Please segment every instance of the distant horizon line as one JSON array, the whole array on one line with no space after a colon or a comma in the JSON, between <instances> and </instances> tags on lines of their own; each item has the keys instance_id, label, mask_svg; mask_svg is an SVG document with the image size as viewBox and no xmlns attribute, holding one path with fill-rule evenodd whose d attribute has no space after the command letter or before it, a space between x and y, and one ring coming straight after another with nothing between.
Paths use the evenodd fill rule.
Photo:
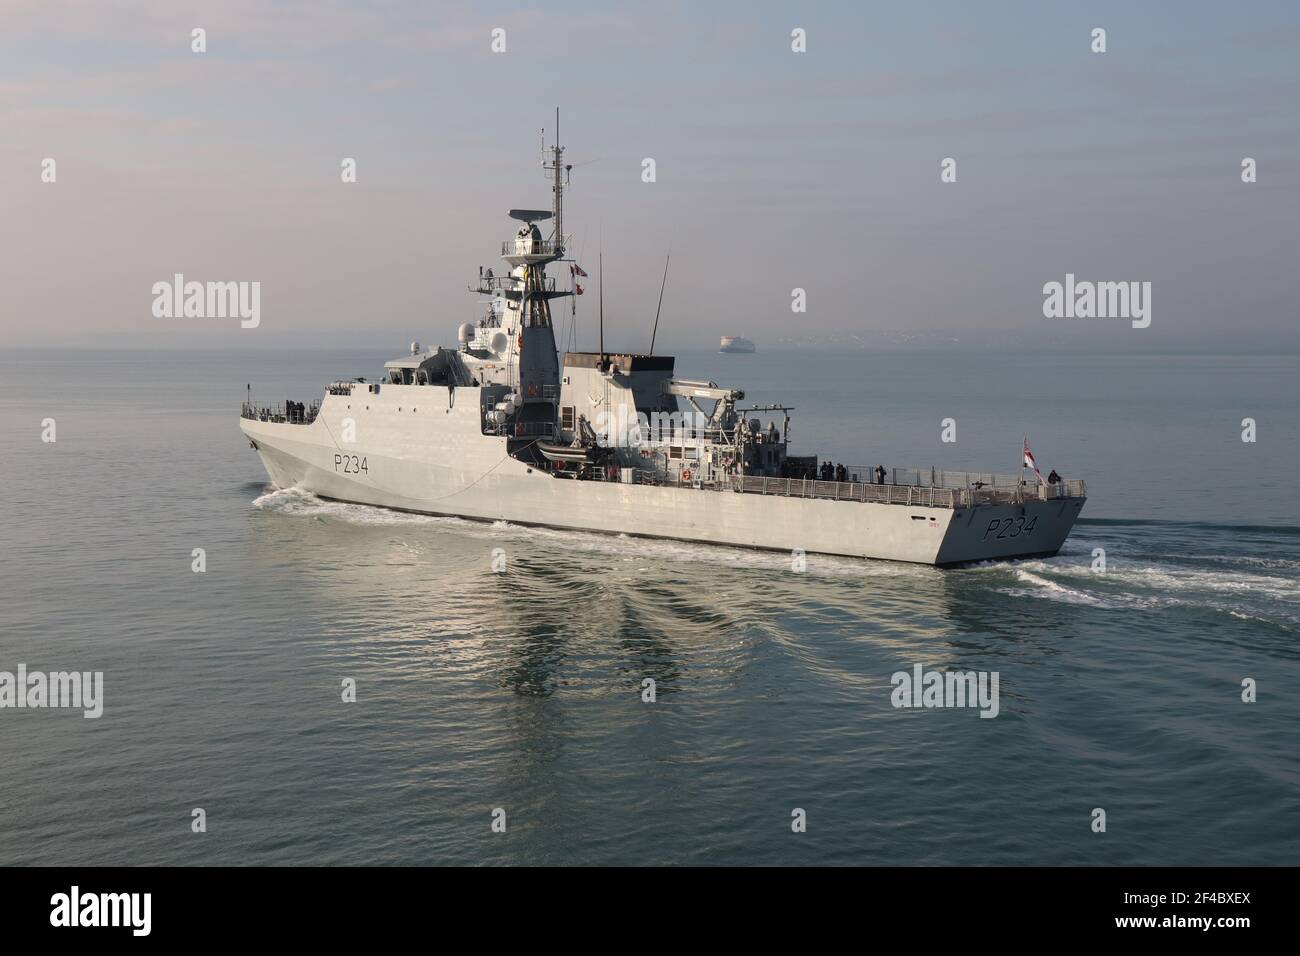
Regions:
<instances>
[{"instance_id":1,"label":"distant horizon line","mask_svg":"<svg viewBox=\"0 0 1300 956\"><path fill-rule=\"evenodd\" d=\"M163 352L172 353L233 352L315 352L319 353L369 351L387 353L404 350L399 346L322 345L304 346L287 343L269 342L261 346L220 344L183 345L97 344L58 345L24 344L2 346L4 350L18 352ZM1020 350L1027 353L1052 352L1077 352L1085 354L1137 354L1300 355L1300 342L1284 343L1254 343L1233 347L1216 344L1196 345L1171 343L1165 346L1132 348L1113 343L1090 345L1075 343L1049 344L1021 344ZM802 345L785 343L763 347L752 353L729 353L741 356L791 352L860 352L865 354L911 352L947 353L1000 351L1006 349L1002 343L958 345L936 344L916 344L845 348L828 343ZM659 349L653 354L664 355L686 352L702 352L724 354L717 346L690 345L677 349ZM634 349L612 346L606 351L622 354L647 354ZM557 346L557 351L565 352L573 350ZM596 351L578 347L576 351Z\"/></svg>"}]
</instances>

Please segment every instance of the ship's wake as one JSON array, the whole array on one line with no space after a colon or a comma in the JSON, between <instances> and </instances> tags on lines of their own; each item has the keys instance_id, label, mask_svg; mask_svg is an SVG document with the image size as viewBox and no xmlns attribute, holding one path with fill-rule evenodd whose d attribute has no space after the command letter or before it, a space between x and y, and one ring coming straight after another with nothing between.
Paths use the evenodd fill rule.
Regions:
<instances>
[{"instance_id":1,"label":"ship's wake","mask_svg":"<svg viewBox=\"0 0 1300 956\"><path fill-rule=\"evenodd\" d=\"M334 521L361 526L391 526L467 524L461 519L399 511L360 504L323 499L303 489L293 487L285 489L275 489L267 491L252 502L253 508L269 513L313 519Z\"/></svg>"},{"instance_id":2,"label":"ship's wake","mask_svg":"<svg viewBox=\"0 0 1300 956\"><path fill-rule=\"evenodd\" d=\"M816 600L852 610L854 603L893 600L895 587L933 587L936 581L1030 602L1047 601L1076 607L1082 613L1121 613L1183 612L1228 621L1251 621L1288 635L1300 633L1300 560L1291 539L1280 539L1273 548L1251 541L1230 547L1210 528L1195 529L1202 551L1149 526L1089 527L1086 540L1076 533L1057 557L1008 562L990 562L950 571L897 562L813 555L800 559L790 554L686 542L417 514L358 504L326 500L298 488L266 491L251 503L258 511L279 516L362 527L406 529L435 536L449 533L507 545L512 541L523 553L544 553L549 560L577 571L593 565L627 572L629 587L644 586L682 574L693 578L722 573L741 587L766 591L792 601L821 586L844 593L816 592ZM889 595L878 590L889 582ZM431 538L424 546L438 547Z\"/></svg>"},{"instance_id":3,"label":"ship's wake","mask_svg":"<svg viewBox=\"0 0 1300 956\"><path fill-rule=\"evenodd\" d=\"M996 581L997 592L1013 597L1092 607L1102 611L1183 613L1203 616L1207 619L1255 621L1281 633L1300 635L1300 566L1284 539L1267 559L1244 551L1259 545L1243 544L1238 555L1216 538L1217 530L1203 525L1195 534L1201 545L1218 545L1203 552L1183 541L1167 540L1150 526L1132 528L1087 541L1074 536L1055 558L1026 560L1005 565L986 564L970 570Z\"/></svg>"}]
</instances>

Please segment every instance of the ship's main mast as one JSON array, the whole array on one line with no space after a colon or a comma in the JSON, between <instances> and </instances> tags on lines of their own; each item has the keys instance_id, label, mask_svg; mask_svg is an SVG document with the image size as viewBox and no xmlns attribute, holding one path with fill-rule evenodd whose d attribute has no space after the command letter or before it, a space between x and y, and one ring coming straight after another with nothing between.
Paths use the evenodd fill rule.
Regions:
<instances>
[{"instance_id":1,"label":"ship's main mast","mask_svg":"<svg viewBox=\"0 0 1300 956\"><path fill-rule=\"evenodd\" d=\"M522 224L514 238L503 244L502 257L510 267L509 275L497 277L481 272L477 292L501 296L507 301L503 315L491 311L485 323L506 328L508 335L505 357L512 381L517 387L526 422L553 419L560 380L550 300L575 293L557 289L555 280L546 276L545 266L564 257L567 238L563 231L563 195L571 167L564 164L564 150L558 140L558 108L556 112L557 136L553 146L546 148L544 129L542 165L552 184L553 199L552 210L510 209L509 216ZM537 223L552 218L555 226L550 240L544 240Z\"/></svg>"},{"instance_id":2,"label":"ship's main mast","mask_svg":"<svg viewBox=\"0 0 1300 956\"><path fill-rule=\"evenodd\" d=\"M569 168L563 165L563 148L560 144L559 133L559 108L556 112L555 140L550 150L551 156L549 161L543 156L543 168L553 175L553 207L554 229L552 238L557 258L564 254L563 211L563 192Z\"/></svg>"}]
</instances>

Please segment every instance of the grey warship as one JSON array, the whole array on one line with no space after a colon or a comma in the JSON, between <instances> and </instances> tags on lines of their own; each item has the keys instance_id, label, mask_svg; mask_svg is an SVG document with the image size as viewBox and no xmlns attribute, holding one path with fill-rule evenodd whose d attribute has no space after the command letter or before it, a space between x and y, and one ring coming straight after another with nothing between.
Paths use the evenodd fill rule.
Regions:
<instances>
[{"instance_id":1,"label":"grey warship","mask_svg":"<svg viewBox=\"0 0 1300 956\"><path fill-rule=\"evenodd\" d=\"M564 233L563 202L570 171L558 142L542 153L551 191L551 209L510 209L518 227L501 248L504 270L483 269L471 289L489 300L480 320L459 326L457 346L423 350L414 342L409 354L386 363L381 379L335 380L316 402L243 403L239 425L276 487L298 487L320 497L421 513L742 547L915 562L946 567L981 561L1054 555L1060 550L1087 498L1083 479L1047 482L1036 476L945 471L875 464L828 469L816 455L790 453L790 406L745 406L743 390L676 377L673 356L605 350L590 352L557 350L552 304L578 294L581 268L567 253L572 239Z\"/></svg>"}]
</instances>

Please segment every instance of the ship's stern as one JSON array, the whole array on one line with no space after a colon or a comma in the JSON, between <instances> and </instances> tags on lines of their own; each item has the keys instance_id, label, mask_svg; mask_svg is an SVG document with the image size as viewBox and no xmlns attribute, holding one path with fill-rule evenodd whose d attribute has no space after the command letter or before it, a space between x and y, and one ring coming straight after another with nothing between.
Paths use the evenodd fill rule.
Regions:
<instances>
[{"instance_id":1,"label":"ship's stern","mask_svg":"<svg viewBox=\"0 0 1300 956\"><path fill-rule=\"evenodd\" d=\"M1021 502L958 508L953 515L934 561L937 566L946 567L980 561L1049 556L1059 553L1087 499L1081 495L1046 500L1030 499Z\"/></svg>"}]
</instances>

